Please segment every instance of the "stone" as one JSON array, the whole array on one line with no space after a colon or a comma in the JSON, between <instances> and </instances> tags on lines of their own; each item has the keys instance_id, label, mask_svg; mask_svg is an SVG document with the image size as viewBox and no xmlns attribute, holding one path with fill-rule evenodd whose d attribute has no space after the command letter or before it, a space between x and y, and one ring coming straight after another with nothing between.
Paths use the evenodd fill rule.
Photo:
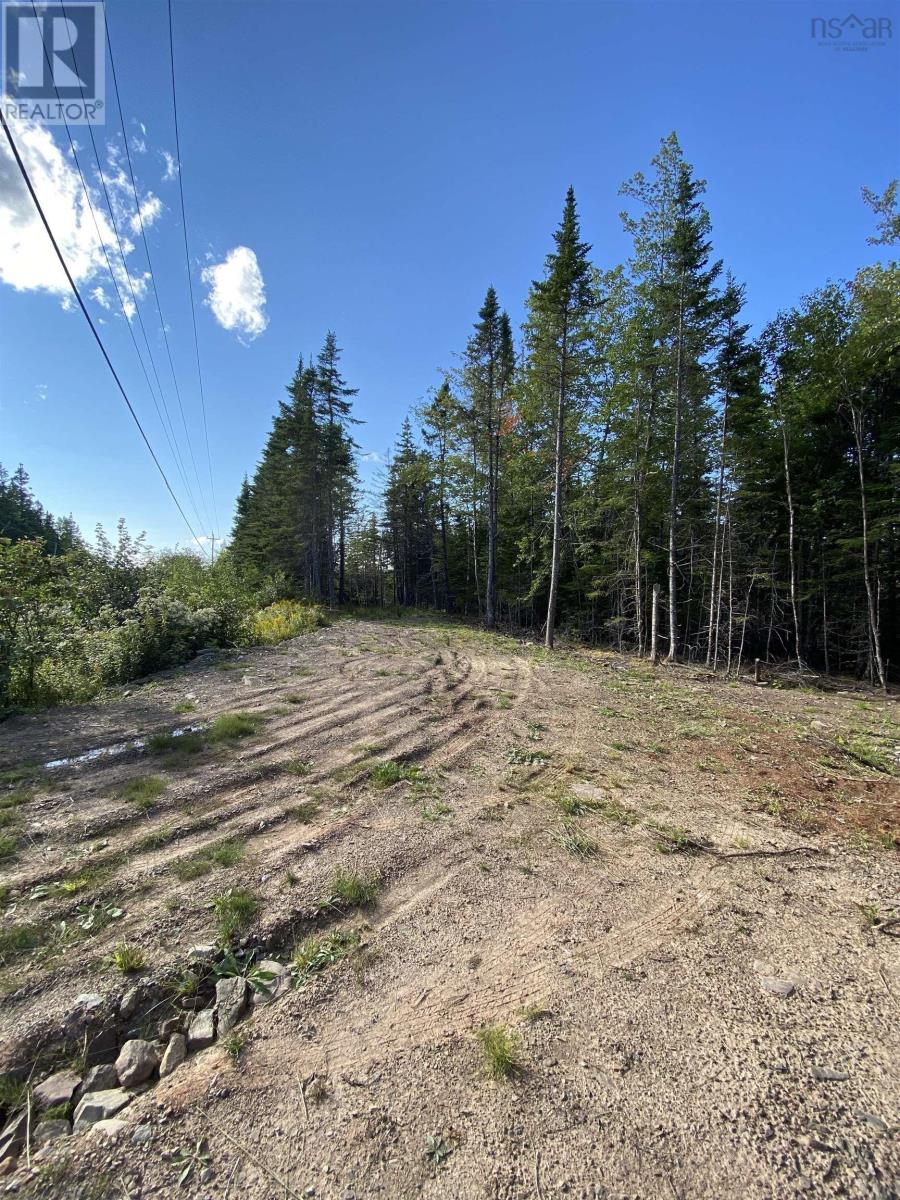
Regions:
<instances>
[{"instance_id":1,"label":"stone","mask_svg":"<svg viewBox=\"0 0 900 1200\"><path fill-rule=\"evenodd\" d=\"M25 1143L27 1128L27 1113L23 1111L10 1119L0 1132L0 1161L17 1157Z\"/></svg>"},{"instance_id":2,"label":"stone","mask_svg":"<svg viewBox=\"0 0 900 1200\"><path fill-rule=\"evenodd\" d=\"M767 976L760 978L760 985L766 990L783 998L787 998L791 996L796 989L795 983L790 980Z\"/></svg>"},{"instance_id":3,"label":"stone","mask_svg":"<svg viewBox=\"0 0 900 1200\"><path fill-rule=\"evenodd\" d=\"M127 1087L141 1083L152 1075L159 1064L159 1057L153 1044L142 1039L132 1039L124 1043L115 1064L115 1068L122 1086Z\"/></svg>"},{"instance_id":4,"label":"stone","mask_svg":"<svg viewBox=\"0 0 900 1200\"><path fill-rule=\"evenodd\" d=\"M131 1140L132 1144L137 1145L144 1145L150 1142L153 1132L151 1125L147 1124L143 1124L136 1127L132 1135Z\"/></svg>"},{"instance_id":5,"label":"stone","mask_svg":"<svg viewBox=\"0 0 900 1200\"><path fill-rule=\"evenodd\" d=\"M113 1089L88 1093L79 1101L74 1114L74 1131L78 1132L93 1125L98 1121L108 1119L114 1116L132 1100L132 1096L123 1088Z\"/></svg>"},{"instance_id":6,"label":"stone","mask_svg":"<svg viewBox=\"0 0 900 1200\"><path fill-rule=\"evenodd\" d=\"M159 1036L161 1041L168 1042L172 1035L183 1031L183 1023L181 1018L177 1017L171 1017L162 1021L159 1026Z\"/></svg>"},{"instance_id":7,"label":"stone","mask_svg":"<svg viewBox=\"0 0 900 1200\"><path fill-rule=\"evenodd\" d=\"M36 1146L40 1146L57 1139L71 1135L71 1127L68 1121L63 1119L48 1119L37 1124L33 1132L32 1139Z\"/></svg>"},{"instance_id":8,"label":"stone","mask_svg":"<svg viewBox=\"0 0 900 1200\"><path fill-rule=\"evenodd\" d=\"M159 1067L159 1074L161 1079L172 1073L185 1059L187 1054L187 1042L184 1034L177 1032L172 1035L164 1052Z\"/></svg>"},{"instance_id":9,"label":"stone","mask_svg":"<svg viewBox=\"0 0 900 1200\"><path fill-rule=\"evenodd\" d=\"M290 985L290 971L288 967L275 960L263 960L258 963L258 969L273 977L265 982L265 991L253 990L252 1001L253 1005L264 1004L279 998L287 991Z\"/></svg>"},{"instance_id":10,"label":"stone","mask_svg":"<svg viewBox=\"0 0 900 1200\"><path fill-rule=\"evenodd\" d=\"M123 996L119 1006L119 1014L122 1019L127 1020L134 1016L138 1009L140 1001L140 989L137 987L132 987Z\"/></svg>"},{"instance_id":11,"label":"stone","mask_svg":"<svg viewBox=\"0 0 900 1200\"><path fill-rule=\"evenodd\" d=\"M94 1123L90 1130L93 1135L100 1134L111 1140L117 1138L128 1129L128 1123L121 1119L113 1118L111 1119L104 1119Z\"/></svg>"},{"instance_id":12,"label":"stone","mask_svg":"<svg viewBox=\"0 0 900 1200\"><path fill-rule=\"evenodd\" d=\"M230 1031L237 1023L246 1006L247 998L247 982L242 976L233 976L219 979L216 985L216 1009L218 1021L218 1030L220 1036Z\"/></svg>"},{"instance_id":13,"label":"stone","mask_svg":"<svg viewBox=\"0 0 900 1200\"><path fill-rule=\"evenodd\" d=\"M89 1070L80 1088L76 1094L77 1099L90 1092L114 1089L119 1086L119 1079L115 1066L111 1064L99 1064Z\"/></svg>"},{"instance_id":14,"label":"stone","mask_svg":"<svg viewBox=\"0 0 900 1200\"><path fill-rule=\"evenodd\" d=\"M81 1082L81 1076L70 1070L64 1070L51 1075L33 1089L33 1098L38 1108L43 1109L68 1104Z\"/></svg>"},{"instance_id":15,"label":"stone","mask_svg":"<svg viewBox=\"0 0 900 1200\"><path fill-rule=\"evenodd\" d=\"M847 1081L851 1076L848 1072L826 1067L813 1066L812 1071L813 1077L820 1081Z\"/></svg>"},{"instance_id":16,"label":"stone","mask_svg":"<svg viewBox=\"0 0 900 1200\"><path fill-rule=\"evenodd\" d=\"M215 1040L215 1011L212 1007L197 1013L191 1022L188 1033L188 1047L192 1050L199 1050L212 1044Z\"/></svg>"},{"instance_id":17,"label":"stone","mask_svg":"<svg viewBox=\"0 0 900 1200\"><path fill-rule=\"evenodd\" d=\"M103 1006L104 1001L104 997L97 993L82 993L75 997L75 1004L76 1008L86 1011L91 1011Z\"/></svg>"}]
</instances>

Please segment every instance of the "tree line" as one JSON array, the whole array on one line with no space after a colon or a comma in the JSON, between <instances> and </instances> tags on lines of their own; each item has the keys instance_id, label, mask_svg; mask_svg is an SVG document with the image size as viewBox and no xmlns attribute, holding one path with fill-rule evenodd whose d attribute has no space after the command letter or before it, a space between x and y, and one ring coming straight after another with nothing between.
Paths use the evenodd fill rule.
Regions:
<instances>
[{"instance_id":1,"label":"tree line","mask_svg":"<svg viewBox=\"0 0 900 1200\"><path fill-rule=\"evenodd\" d=\"M900 268L895 261L860 269L850 281L830 282L775 316L755 339L744 319L745 288L714 253L704 188L673 134L663 140L649 168L622 185L629 209L621 215L633 247L627 263L600 268L582 236L574 192L570 188L541 277L531 285L519 340L492 286L488 288L458 367L404 420L377 505L363 501L356 472L351 390L339 372L340 354L332 333L315 362L300 363L276 416L262 459L239 497L231 552L239 562L283 571L303 595L337 604L427 606L538 633L551 648L558 632L734 671L750 657L829 672L850 672L883 686L900 650L900 495ZM900 236L895 183L879 196L863 190L880 223L870 242L889 246Z\"/></svg>"}]
</instances>

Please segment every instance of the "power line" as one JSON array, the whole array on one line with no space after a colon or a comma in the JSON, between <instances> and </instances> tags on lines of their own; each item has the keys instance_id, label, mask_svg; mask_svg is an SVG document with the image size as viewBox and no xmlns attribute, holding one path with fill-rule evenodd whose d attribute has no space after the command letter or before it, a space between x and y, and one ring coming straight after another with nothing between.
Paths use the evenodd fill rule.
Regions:
<instances>
[{"instance_id":1,"label":"power line","mask_svg":"<svg viewBox=\"0 0 900 1200\"><path fill-rule=\"evenodd\" d=\"M107 15L106 24L106 35L114 90L128 168L135 204L135 209L148 264L151 283L171 374L183 425L199 488L199 477L188 431L181 393L178 383L165 320L162 311L150 249L142 214L140 201L130 151L119 90Z\"/></svg>"},{"instance_id":2,"label":"power line","mask_svg":"<svg viewBox=\"0 0 900 1200\"><path fill-rule=\"evenodd\" d=\"M218 526L210 449L200 357L195 305L191 274L184 192L177 105L172 8L172 0L168 0L167 5L173 111L179 190L186 266L192 321L201 408L206 446L210 481L211 499L217 527Z\"/></svg>"},{"instance_id":3,"label":"power line","mask_svg":"<svg viewBox=\"0 0 900 1200\"><path fill-rule=\"evenodd\" d=\"M91 144L97 164L98 171L112 226L119 252L125 277L151 365L172 435L170 442L175 460L199 523L202 519L199 512L183 465L180 460L180 454L177 449L177 442L168 409L164 392L154 358L127 263L112 203L107 186L98 150L92 125L88 123L88 128ZM190 437L184 418L183 408L182 416L189 452L197 483L201 506L206 510L202 487ZM93 214L93 207L88 190L68 124L65 122L74 159ZM109 262L105 244L97 227L98 238L101 242L113 282L127 321L131 330L131 324L119 291L118 285ZM152 397L153 391L138 349L138 354ZM53 68L45 45L43 54L52 73ZM77 52L73 48L73 62L76 74L78 74ZM64 2L62 6L63 17L67 16ZM32 0L32 9L37 17L34 0ZM137 351L137 344L132 331L132 338ZM139 201L135 193L135 198L139 210ZM54 89L60 98L54 82ZM159 410L154 396L154 403ZM162 424L162 417L160 413L160 420ZM207 522L209 517L207 512Z\"/></svg>"},{"instance_id":4,"label":"power line","mask_svg":"<svg viewBox=\"0 0 900 1200\"><path fill-rule=\"evenodd\" d=\"M202 544L193 529L144 430L90 315L53 233L9 127L2 105L0 105L0 120L14 157L49 238L72 290L125 403L177 509L197 545L203 548Z\"/></svg>"}]
</instances>

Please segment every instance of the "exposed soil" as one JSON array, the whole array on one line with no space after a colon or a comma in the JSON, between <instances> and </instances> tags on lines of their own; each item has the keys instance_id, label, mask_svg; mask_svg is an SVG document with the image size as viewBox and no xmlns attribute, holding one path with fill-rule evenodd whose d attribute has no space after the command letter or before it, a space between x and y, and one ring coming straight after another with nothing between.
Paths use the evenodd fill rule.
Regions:
<instances>
[{"instance_id":1,"label":"exposed soil","mask_svg":"<svg viewBox=\"0 0 900 1200\"><path fill-rule=\"evenodd\" d=\"M360 948L241 1023L246 1040L236 1065L219 1045L196 1054L120 1114L153 1132L143 1145L83 1133L54 1145L18 1176L21 1195L265 1197L394 1198L880 1197L900 1196L900 940L878 923L900 908L900 711L894 699L729 684L687 667L658 667L606 652L564 652L552 660L525 644L438 623L344 622L276 648L202 659L90 705L15 719L0 727L0 770L25 776L1 786L20 794L17 858L2 865L10 891L1 927L28 926L38 946L9 953L0 974L0 1070L50 1063L79 992L118 996L136 979L169 980L188 963L191 946L216 940L213 898L236 886L251 891L260 908L244 939L288 961L293 943L316 929L360 931ZM40 765L238 712L262 715L257 733L171 758L137 745L48 771ZM376 903L353 912L319 907L338 866L382 880ZM520 1040L520 1069L504 1080L488 1078L477 1030L503 1024ZM210 1180L196 1169L182 1187L172 1151L208 1141ZM144 810L120 796L127 783L152 773L168 785ZM143 950L145 972L126 980L106 963L120 942ZM377 788L370 772L386 760L420 768L418 777ZM81 929L93 901L125 914ZM225 840L240 860L221 866L210 853ZM766 989L771 976L794 987L787 997Z\"/></svg>"}]
</instances>

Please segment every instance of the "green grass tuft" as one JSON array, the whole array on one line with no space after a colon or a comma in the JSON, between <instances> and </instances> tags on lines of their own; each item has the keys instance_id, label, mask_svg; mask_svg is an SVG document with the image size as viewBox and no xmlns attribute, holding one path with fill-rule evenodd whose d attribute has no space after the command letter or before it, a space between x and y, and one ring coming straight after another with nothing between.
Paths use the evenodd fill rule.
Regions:
<instances>
[{"instance_id":1,"label":"green grass tuft","mask_svg":"<svg viewBox=\"0 0 900 1200\"><path fill-rule=\"evenodd\" d=\"M129 974L139 972L145 965L146 960L143 950L138 946L120 941L109 956L109 965L118 970L123 974Z\"/></svg>"},{"instance_id":2,"label":"green grass tuft","mask_svg":"<svg viewBox=\"0 0 900 1200\"><path fill-rule=\"evenodd\" d=\"M404 764L390 759L375 765L370 772L369 781L375 788L386 789L402 781L419 782L424 780L424 773L420 767L410 764Z\"/></svg>"},{"instance_id":3,"label":"green grass tuft","mask_svg":"<svg viewBox=\"0 0 900 1200\"><path fill-rule=\"evenodd\" d=\"M522 1068L521 1059L521 1039L517 1033L502 1025L485 1026L478 1030L477 1036L482 1050L486 1071L491 1078L498 1079L508 1078L520 1072Z\"/></svg>"},{"instance_id":4,"label":"green grass tuft","mask_svg":"<svg viewBox=\"0 0 900 1200\"><path fill-rule=\"evenodd\" d=\"M134 778L125 783L119 791L120 798L128 802L135 803L142 807L148 807L166 790L167 782L158 776L147 775Z\"/></svg>"},{"instance_id":5,"label":"green grass tuft","mask_svg":"<svg viewBox=\"0 0 900 1200\"><path fill-rule=\"evenodd\" d=\"M249 927L259 910L259 903L256 897L246 889L234 888L213 898L212 907L217 919L222 940L228 941L237 933Z\"/></svg>"},{"instance_id":6,"label":"green grass tuft","mask_svg":"<svg viewBox=\"0 0 900 1200\"><path fill-rule=\"evenodd\" d=\"M295 949L292 961L292 972L296 980L301 983L308 981L310 977L332 965L356 949L360 942L359 934L353 932L335 931L324 935L313 935L305 939Z\"/></svg>"},{"instance_id":7,"label":"green grass tuft","mask_svg":"<svg viewBox=\"0 0 900 1200\"><path fill-rule=\"evenodd\" d=\"M381 888L381 881L378 875L363 876L338 866L332 877L329 894L322 902L322 907L352 908L366 906L374 902Z\"/></svg>"},{"instance_id":8,"label":"green grass tuft","mask_svg":"<svg viewBox=\"0 0 900 1200\"><path fill-rule=\"evenodd\" d=\"M259 730L265 719L262 715L248 712L223 713L214 720L208 731L209 741L216 742L235 740L254 735Z\"/></svg>"}]
</instances>

